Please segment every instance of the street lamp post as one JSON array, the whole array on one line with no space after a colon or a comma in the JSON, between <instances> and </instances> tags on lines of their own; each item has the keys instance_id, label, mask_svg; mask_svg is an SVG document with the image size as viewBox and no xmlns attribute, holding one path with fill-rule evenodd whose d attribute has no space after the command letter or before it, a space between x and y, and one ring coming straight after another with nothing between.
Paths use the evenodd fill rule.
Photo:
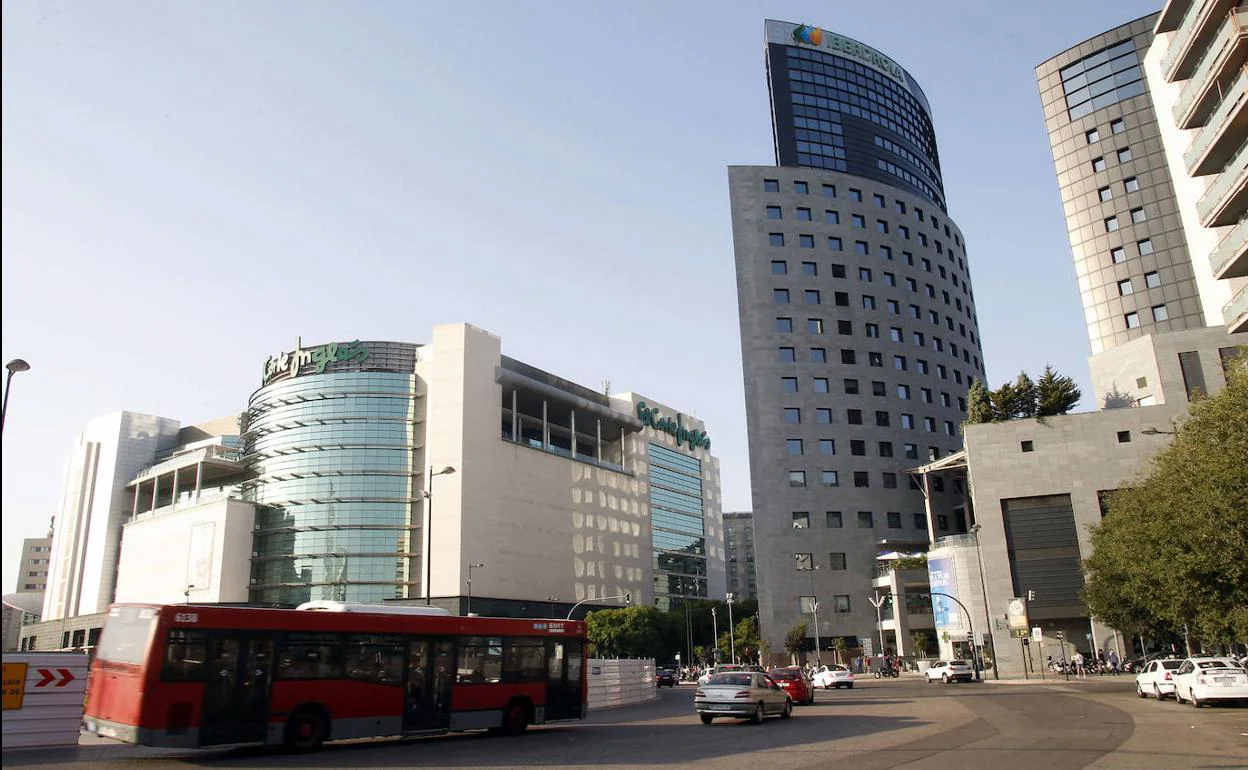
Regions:
<instances>
[{"instance_id":1,"label":"street lamp post","mask_svg":"<svg viewBox=\"0 0 1248 770\"><path fill-rule=\"evenodd\" d=\"M545 597L545 600L550 603L550 609L549 616L553 618L555 613L554 603L558 601L559 597L554 595Z\"/></svg>"},{"instance_id":2,"label":"street lamp post","mask_svg":"<svg viewBox=\"0 0 1248 770\"><path fill-rule=\"evenodd\" d=\"M682 602L684 606L686 625L686 653L691 672L693 663L692 652L692 640L690 610L688 596L688 585L683 579L680 584L682 593Z\"/></svg>"},{"instance_id":3,"label":"street lamp post","mask_svg":"<svg viewBox=\"0 0 1248 770\"><path fill-rule=\"evenodd\" d=\"M631 605L631 592L622 595L605 597L590 598L579 601L572 607L567 615L566 620L570 621L576 609L584 603L592 601L603 601L620 600L624 601L625 605Z\"/></svg>"},{"instance_id":4,"label":"street lamp post","mask_svg":"<svg viewBox=\"0 0 1248 770\"><path fill-rule=\"evenodd\" d=\"M426 508L426 534L425 565L426 569L425 584L426 604L431 605L431 566L432 544L432 481L435 476L452 474L456 472L454 467L446 466L436 473L430 465L428 481L424 496Z\"/></svg>"},{"instance_id":5,"label":"street lamp post","mask_svg":"<svg viewBox=\"0 0 1248 770\"><path fill-rule=\"evenodd\" d=\"M713 622L712 658L712 662L717 662L719 657L718 642L717 607L712 606L711 611Z\"/></svg>"},{"instance_id":6,"label":"street lamp post","mask_svg":"<svg viewBox=\"0 0 1248 770\"><path fill-rule=\"evenodd\" d=\"M885 649L884 644L881 609L884 603L888 601L892 593L881 596L878 592L873 596L868 598L869 602L875 607L877 615L877 629L880 647L879 651L882 655ZM894 607L894 617L896 617L896 610Z\"/></svg>"},{"instance_id":7,"label":"street lamp post","mask_svg":"<svg viewBox=\"0 0 1248 770\"><path fill-rule=\"evenodd\" d=\"M809 573L811 589L811 610L814 629L816 660L816 665L821 665L821 654L820 650L821 644L818 626L818 607L819 605L815 588L814 577L815 571L820 568L816 565L812 565L806 568L798 567L799 571L806 571Z\"/></svg>"},{"instance_id":8,"label":"street lamp post","mask_svg":"<svg viewBox=\"0 0 1248 770\"><path fill-rule=\"evenodd\" d=\"M469 563L467 566L468 573L467 582L467 596L466 615L471 615L472 587L472 572L474 568L477 569L485 567L484 563Z\"/></svg>"},{"instance_id":9,"label":"street lamp post","mask_svg":"<svg viewBox=\"0 0 1248 770\"><path fill-rule=\"evenodd\" d=\"M733 622L733 606L735 597L734 593L730 592L726 594L726 599L729 618L730 648L730 659L733 664L737 663L735 652L735 628Z\"/></svg>"},{"instance_id":10,"label":"street lamp post","mask_svg":"<svg viewBox=\"0 0 1248 770\"><path fill-rule=\"evenodd\" d=\"M990 615L986 585L984 562L979 539L979 532L983 526L977 523L971 526L971 531L974 537L979 568L982 596L984 604L985 624L985 634L988 639L992 638ZM995 660L995 644L994 646L994 679L999 680L999 668ZM983 667L983 645L980 645L980 672L982 678Z\"/></svg>"},{"instance_id":11,"label":"street lamp post","mask_svg":"<svg viewBox=\"0 0 1248 770\"><path fill-rule=\"evenodd\" d=\"M4 424L11 387L11 381L15 373L20 372L28 371L30 367L29 363L22 359L14 359L6 364L7 376L6 374L3 402L0 406L0 432L2 432Z\"/></svg>"}]
</instances>

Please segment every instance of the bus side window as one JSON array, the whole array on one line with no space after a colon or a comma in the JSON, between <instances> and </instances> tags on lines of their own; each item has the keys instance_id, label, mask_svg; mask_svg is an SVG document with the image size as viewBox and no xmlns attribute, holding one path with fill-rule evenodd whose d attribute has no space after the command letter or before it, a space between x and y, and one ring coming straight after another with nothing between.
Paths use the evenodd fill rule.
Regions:
<instances>
[{"instance_id":1,"label":"bus side window","mask_svg":"<svg viewBox=\"0 0 1248 770\"><path fill-rule=\"evenodd\" d=\"M333 678L341 676L343 659L341 638L334 634L312 633L289 633L281 646L278 656L277 678L284 679Z\"/></svg>"},{"instance_id":2,"label":"bus side window","mask_svg":"<svg viewBox=\"0 0 1248 770\"><path fill-rule=\"evenodd\" d=\"M504 640L503 681L507 683L541 683L546 681L545 660L546 650L544 638L508 638Z\"/></svg>"},{"instance_id":3,"label":"bus side window","mask_svg":"<svg viewBox=\"0 0 1248 770\"><path fill-rule=\"evenodd\" d=\"M168 633L162 676L163 681L202 681L204 676L204 664L207 653L207 638L205 633L201 631L173 629Z\"/></svg>"},{"instance_id":4,"label":"bus side window","mask_svg":"<svg viewBox=\"0 0 1248 770\"><path fill-rule=\"evenodd\" d=\"M461 640L457 678L458 684L474 684L497 683L502 682L503 642L502 637L466 637Z\"/></svg>"},{"instance_id":5,"label":"bus side window","mask_svg":"<svg viewBox=\"0 0 1248 770\"><path fill-rule=\"evenodd\" d=\"M402 684L406 650L404 638L398 636L376 635L352 635L348 637L346 663L346 672L348 677L398 686Z\"/></svg>"}]
</instances>

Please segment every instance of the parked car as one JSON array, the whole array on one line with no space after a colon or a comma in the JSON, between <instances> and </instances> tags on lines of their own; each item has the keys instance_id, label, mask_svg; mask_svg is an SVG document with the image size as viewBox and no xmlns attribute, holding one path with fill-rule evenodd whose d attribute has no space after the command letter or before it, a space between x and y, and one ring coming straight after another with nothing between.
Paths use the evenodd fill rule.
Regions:
<instances>
[{"instance_id":1,"label":"parked car","mask_svg":"<svg viewBox=\"0 0 1248 770\"><path fill-rule=\"evenodd\" d=\"M950 660L946 661L934 661L929 668L923 672L926 683L930 683L934 681L939 680L947 684L958 681L969 682L974 679L974 671L968 663L962 660Z\"/></svg>"},{"instance_id":2,"label":"parked car","mask_svg":"<svg viewBox=\"0 0 1248 770\"><path fill-rule=\"evenodd\" d=\"M665 669L657 669L655 680L656 687L674 687L676 684L676 676L673 671Z\"/></svg>"},{"instance_id":3,"label":"parked car","mask_svg":"<svg viewBox=\"0 0 1248 770\"><path fill-rule=\"evenodd\" d=\"M1147 665L1154 660L1159 659L1176 658L1171 652L1154 652L1144 655L1129 659L1122 663L1122 669L1128 672L1138 674L1144 671Z\"/></svg>"},{"instance_id":4,"label":"parked car","mask_svg":"<svg viewBox=\"0 0 1248 770\"><path fill-rule=\"evenodd\" d=\"M1235 700L1248 702L1248 673L1233 658L1193 657L1184 660L1173 676L1176 702L1190 702L1198 708L1211 701Z\"/></svg>"},{"instance_id":5,"label":"parked car","mask_svg":"<svg viewBox=\"0 0 1248 770\"><path fill-rule=\"evenodd\" d=\"M847 666L836 664L818 667L813 677L813 685L825 689L840 688L844 687L850 689L854 687L854 674Z\"/></svg>"},{"instance_id":6,"label":"parked car","mask_svg":"<svg viewBox=\"0 0 1248 770\"><path fill-rule=\"evenodd\" d=\"M1144 669L1136 678L1136 691L1138 696L1142 698L1151 694L1159 701L1173 695L1175 690L1173 675L1182 665L1183 661L1175 659L1155 659L1146 664Z\"/></svg>"},{"instance_id":7,"label":"parked car","mask_svg":"<svg viewBox=\"0 0 1248 770\"><path fill-rule=\"evenodd\" d=\"M813 705L815 700L815 688L803 669L796 667L784 667L775 669L769 675L791 698L795 704Z\"/></svg>"},{"instance_id":8,"label":"parked car","mask_svg":"<svg viewBox=\"0 0 1248 770\"><path fill-rule=\"evenodd\" d=\"M745 667L738 664L719 664L702 675L697 681L698 686L707 684L715 674L722 673L740 671L744 671Z\"/></svg>"},{"instance_id":9,"label":"parked car","mask_svg":"<svg viewBox=\"0 0 1248 770\"><path fill-rule=\"evenodd\" d=\"M764 674L756 672L734 671L714 674L705 685L700 685L695 692L694 707L704 725L709 725L717 717L749 718L756 724L761 724L767 715L779 715L783 718L791 718L794 701L777 683Z\"/></svg>"}]
</instances>

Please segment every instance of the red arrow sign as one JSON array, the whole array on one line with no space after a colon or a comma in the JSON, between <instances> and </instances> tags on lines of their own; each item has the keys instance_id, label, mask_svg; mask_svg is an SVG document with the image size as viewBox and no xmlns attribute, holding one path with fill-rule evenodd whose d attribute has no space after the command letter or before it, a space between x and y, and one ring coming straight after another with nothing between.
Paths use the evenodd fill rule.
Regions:
<instances>
[{"instance_id":1,"label":"red arrow sign","mask_svg":"<svg viewBox=\"0 0 1248 770\"><path fill-rule=\"evenodd\" d=\"M33 686L39 688L44 687L55 681L57 687L64 687L76 678L70 670L63 668L54 670L41 668L36 670L38 674L43 678Z\"/></svg>"}]
</instances>

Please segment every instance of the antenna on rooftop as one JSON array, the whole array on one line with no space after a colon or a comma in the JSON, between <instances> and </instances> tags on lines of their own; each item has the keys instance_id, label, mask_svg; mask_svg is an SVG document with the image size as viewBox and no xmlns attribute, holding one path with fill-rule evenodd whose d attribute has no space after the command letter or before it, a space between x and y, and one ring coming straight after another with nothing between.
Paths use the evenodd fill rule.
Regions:
<instances>
[{"instance_id":1,"label":"antenna on rooftop","mask_svg":"<svg viewBox=\"0 0 1248 770\"><path fill-rule=\"evenodd\" d=\"M609 379L603 379L602 382L603 395L609 396L611 392L611 383Z\"/></svg>"}]
</instances>

